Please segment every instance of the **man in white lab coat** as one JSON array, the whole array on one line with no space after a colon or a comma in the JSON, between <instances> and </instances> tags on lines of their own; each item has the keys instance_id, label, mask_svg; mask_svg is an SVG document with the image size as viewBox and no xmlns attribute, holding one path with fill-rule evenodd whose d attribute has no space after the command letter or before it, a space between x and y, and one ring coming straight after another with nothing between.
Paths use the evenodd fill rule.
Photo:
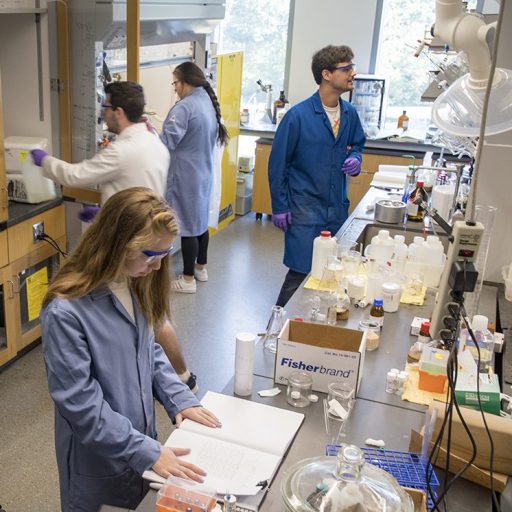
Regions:
<instances>
[{"instance_id":1,"label":"man in white lab coat","mask_svg":"<svg viewBox=\"0 0 512 512\"><path fill-rule=\"evenodd\" d=\"M168 150L158 137L149 132L145 124L139 122L143 112L145 102L142 86L132 82L113 82L105 86L106 98L102 106L103 117L109 131L117 135L116 139L98 152L91 158L78 163L69 163L46 154L40 150L35 150L33 154L34 162L42 167L45 176L64 186L78 187L99 185L102 203L118 191L137 186L148 187L164 197L170 157Z\"/></svg>"},{"instance_id":2,"label":"man in white lab coat","mask_svg":"<svg viewBox=\"0 0 512 512\"><path fill-rule=\"evenodd\" d=\"M102 106L102 115L109 131L117 135L116 139L98 152L91 158L78 163L69 163L51 156L43 150L32 150L32 157L35 164L41 167L45 176L64 186L78 187L99 185L102 203L118 191L137 186L150 188L164 198L170 159L169 151L156 134L150 132L145 123L140 122L145 104L143 89L139 84L127 81L108 83L105 87L106 98ZM188 372L173 326L168 322L158 331L157 338L180 378L188 384L193 391L197 392L195 377Z\"/></svg>"}]
</instances>

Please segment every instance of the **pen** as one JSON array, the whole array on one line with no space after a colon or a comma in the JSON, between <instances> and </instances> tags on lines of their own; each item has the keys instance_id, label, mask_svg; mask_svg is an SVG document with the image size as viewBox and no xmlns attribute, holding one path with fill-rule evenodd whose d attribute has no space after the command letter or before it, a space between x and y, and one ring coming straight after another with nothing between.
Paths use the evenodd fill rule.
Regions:
<instances>
[{"instance_id":1,"label":"pen","mask_svg":"<svg viewBox=\"0 0 512 512\"><path fill-rule=\"evenodd\" d=\"M380 190L389 191L393 191L402 190L402 187L388 187L372 185L372 187Z\"/></svg>"}]
</instances>

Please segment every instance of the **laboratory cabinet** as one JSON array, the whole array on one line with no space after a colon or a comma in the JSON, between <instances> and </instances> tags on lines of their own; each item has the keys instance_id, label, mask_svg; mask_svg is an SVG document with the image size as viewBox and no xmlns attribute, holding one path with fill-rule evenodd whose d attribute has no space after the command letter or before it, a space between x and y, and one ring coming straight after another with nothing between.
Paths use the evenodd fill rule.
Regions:
<instances>
[{"instance_id":1,"label":"laboratory cabinet","mask_svg":"<svg viewBox=\"0 0 512 512\"><path fill-rule=\"evenodd\" d=\"M60 205L11 226L0 233L0 366L17 356L19 352L39 338L41 334L39 318L41 304L48 282L55 274L61 261L59 254L52 246L43 241L34 242L32 232L32 224L44 221L45 230L58 244L64 251L66 247L64 206Z\"/></svg>"},{"instance_id":2,"label":"laboratory cabinet","mask_svg":"<svg viewBox=\"0 0 512 512\"><path fill-rule=\"evenodd\" d=\"M252 212L256 213L257 218L261 218L262 214L271 215L272 211L269 185L268 180L268 163L271 150L272 144L270 139L259 139L256 143L252 208ZM350 201L350 208L349 212L351 213L368 190L373 179L373 175L377 171L380 164L407 165L410 163L410 159L397 156L378 154L363 153L362 170L358 176L348 177L348 197Z\"/></svg>"}]
</instances>

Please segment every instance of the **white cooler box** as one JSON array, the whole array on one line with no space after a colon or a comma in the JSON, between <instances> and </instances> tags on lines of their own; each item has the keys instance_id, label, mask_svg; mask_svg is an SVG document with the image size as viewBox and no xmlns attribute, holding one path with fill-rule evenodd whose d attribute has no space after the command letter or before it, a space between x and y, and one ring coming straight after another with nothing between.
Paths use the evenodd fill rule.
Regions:
<instances>
[{"instance_id":1,"label":"white cooler box","mask_svg":"<svg viewBox=\"0 0 512 512\"><path fill-rule=\"evenodd\" d=\"M34 149L42 149L48 152L48 139L41 137L8 136L4 139L5 157L5 165L7 173L21 173L22 166L26 157L30 157L30 151Z\"/></svg>"}]
</instances>

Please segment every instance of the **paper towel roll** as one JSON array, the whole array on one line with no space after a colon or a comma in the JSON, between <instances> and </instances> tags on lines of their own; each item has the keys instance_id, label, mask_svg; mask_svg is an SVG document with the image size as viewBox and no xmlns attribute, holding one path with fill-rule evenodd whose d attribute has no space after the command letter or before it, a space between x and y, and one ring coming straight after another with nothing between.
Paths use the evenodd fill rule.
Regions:
<instances>
[{"instance_id":1,"label":"paper towel roll","mask_svg":"<svg viewBox=\"0 0 512 512\"><path fill-rule=\"evenodd\" d=\"M235 394L242 396L247 396L252 393L252 389L254 362L254 354L256 335L248 332L245 332L237 334L236 339L235 364L235 369L234 390Z\"/></svg>"}]
</instances>

